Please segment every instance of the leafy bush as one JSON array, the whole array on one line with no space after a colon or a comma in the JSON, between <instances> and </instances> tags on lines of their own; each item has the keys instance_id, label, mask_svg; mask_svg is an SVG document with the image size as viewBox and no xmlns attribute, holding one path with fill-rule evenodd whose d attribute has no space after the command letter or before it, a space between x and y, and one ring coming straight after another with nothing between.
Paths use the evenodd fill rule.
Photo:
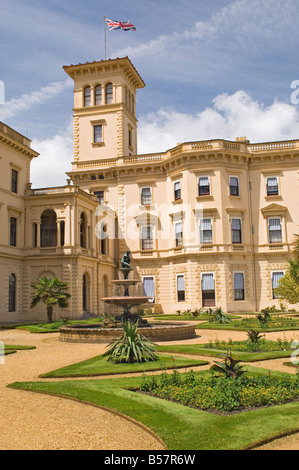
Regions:
<instances>
[{"instance_id":1,"label":"leafy bush","mask_svg":"<svg viewBox=\"0 0 299 470\"><path fill-rule=\"evenodd\" d=\"M123 324L124 335L119 339L109 344L106 351L103 356L108 357L108 361L112 361L116 363L150 362L156 360L154 345L143 336L138 333L138 322L134 324L128 322Z\"/></svg>"},{"instance_id":2,"label":"leafy bush","mask_svg":"<svg viewBox=\"0 0 299 470\"><path fill-rule=\"evenodd\" d=\"M212 317L210 321L211 322L215 322L223 324L232 322L231 321L231 320L228 316L224 314L221 307L217 308L216 308L215 312L212 313Z\"/></svg>"},{"instance_id":3,"label":"leafy bush","mask_svg":"<svg viewBox=\"0 0 299 470\"><path fill-rule=\"evenodd\" d=\"M174 401L203 410L227 412L248 409L253 407L268 406L275 404L280 404L299 399L299 375L296 380L289 377L279 378L269 376L249 377L243 375L237 379L231 378L211 376L202 376L192 371L184 375L177 372L173 375L163 374L159 377L155 376L149 377L145 376L140 390L148 392L157 397Z\"/></svg>"}]
</instances>

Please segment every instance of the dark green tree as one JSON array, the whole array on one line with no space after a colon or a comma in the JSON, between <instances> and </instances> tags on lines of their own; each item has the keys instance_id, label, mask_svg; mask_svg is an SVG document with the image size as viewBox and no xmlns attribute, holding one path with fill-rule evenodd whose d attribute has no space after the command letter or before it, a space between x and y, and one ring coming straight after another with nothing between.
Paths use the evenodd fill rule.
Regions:
<instances>
[{"instance_id":1,"label":"dark green tree","mask_svg":"<svg viewBox=\"0 0 299 470\"><path fill-rule=\"evenodd\" d=\"M52 324L53 320L53 308L56 304L61 308L66 308L68 305L68 299L72 296L67 292L68 286L66 282L63 282L57 278L51 279L47 277L42 278L38 279L36 284L31 286L35 291L32 296L31 308L35 307L39 302L43 302L46 306L47 314L47 322Z\"/></svg>"}]
</instances>

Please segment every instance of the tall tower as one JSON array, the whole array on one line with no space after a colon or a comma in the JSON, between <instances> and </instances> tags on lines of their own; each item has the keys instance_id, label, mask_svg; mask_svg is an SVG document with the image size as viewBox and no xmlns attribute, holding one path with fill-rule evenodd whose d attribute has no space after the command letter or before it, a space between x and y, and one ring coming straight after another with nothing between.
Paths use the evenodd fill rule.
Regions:
<instances>
[{"instance_id":1,"label":"tall tower","mask_svg":"<svg viewBox=\"0 0 299 470\"><path fill-rule=\"evenodd\" d=\"M74 127L74 152L73 171L79 170L83 162L85 170L90 162L91 167L96 167L96 162L100 162L106 159L137 154L137 130L136 107L136 90L145 86L144 82L129 59L125 57L63 67L65 71L74 81L74 107L73 111Z\"/></svg>"}]
</instances>

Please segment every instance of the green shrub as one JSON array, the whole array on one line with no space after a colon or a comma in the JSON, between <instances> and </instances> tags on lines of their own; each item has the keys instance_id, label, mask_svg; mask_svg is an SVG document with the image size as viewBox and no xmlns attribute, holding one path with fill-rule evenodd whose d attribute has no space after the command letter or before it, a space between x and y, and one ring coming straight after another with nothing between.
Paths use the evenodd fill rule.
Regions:
<instances>
[{"instance_id":1,"label":"green shrub","mask_svg":"<svg viewBox=\"0 0 299 470\"><path fill-rule=\"evenodd\" d=\"M227 412L245 410L253 407L268 406L275 404L280 404L299 399L299 375L296 379L292 379L288 376L281 378L268 376L248 377L244 375L236 379L232 378L199 375L192 371L184 375L176 372L175 377L172 375L163 374L159 377L144 377L140 390L148 392L157 397L174 401L203 410Z\"/></svg>"}]
</instances>

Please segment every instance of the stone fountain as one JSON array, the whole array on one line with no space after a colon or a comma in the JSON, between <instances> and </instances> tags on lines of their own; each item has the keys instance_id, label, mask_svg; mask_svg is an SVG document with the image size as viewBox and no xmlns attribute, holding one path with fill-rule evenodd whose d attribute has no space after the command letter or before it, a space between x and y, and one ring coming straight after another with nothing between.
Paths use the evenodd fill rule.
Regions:
<instances>
[{"instance_id":1,"label":"stone fountain","mask_svg":"<svg viewBox=\"0 0 299 470\"><path fill-rule=\"evenodd\" d=\"M130 253L128 250L121 260L121 266L119 270L123 278L112 281L112 284L119 288L123 288L123 295L115 295L111 297L105 297L101 299L105 304L117 306L123 308L122 315L115 315L115 321L110 321L102 326L98 324L75 325L66 325L60 328L60 340L65 342L98 343L109 343L123 335L123 323L130 322L134 323L138 322L138 329L141 334L151 341L157 342L162 341L174 341L191 339L196 337L194 324L179 322L175 323L169 322L149 322L136 313L131 313L131 307L147 304L151 297L144 296L129 296L129 288L141 282L139 279L129 279L129 275L132 270L131 266Z\"/></svg>"},{"instance_id":2,"label":"stone fountain","mask_svg":"<svg viewBox=\"0 0 299 470\"><path fill-rule=\"evenodd\" d=\"M107 304L111 304L116 306L120 306L124 309L122 315L115 317L116 322L124 323L129 322L135 323L138 322L139 327L148 327L150 326L147 320L143 319L140 315L131 313L131 308L134 306L139 306L147 303L152 297L140 296L129 296L129 287L142 282L138 279L129 279L129 273L133 270L130 265L131 261L130 257L130 253L128 250L121 260L121 267L119 270L123 277L124 278L112 281L112 285L118 286L124 289L123 296L115 296L102 298L101 300Z\"/></svg>"}]
</instances>

